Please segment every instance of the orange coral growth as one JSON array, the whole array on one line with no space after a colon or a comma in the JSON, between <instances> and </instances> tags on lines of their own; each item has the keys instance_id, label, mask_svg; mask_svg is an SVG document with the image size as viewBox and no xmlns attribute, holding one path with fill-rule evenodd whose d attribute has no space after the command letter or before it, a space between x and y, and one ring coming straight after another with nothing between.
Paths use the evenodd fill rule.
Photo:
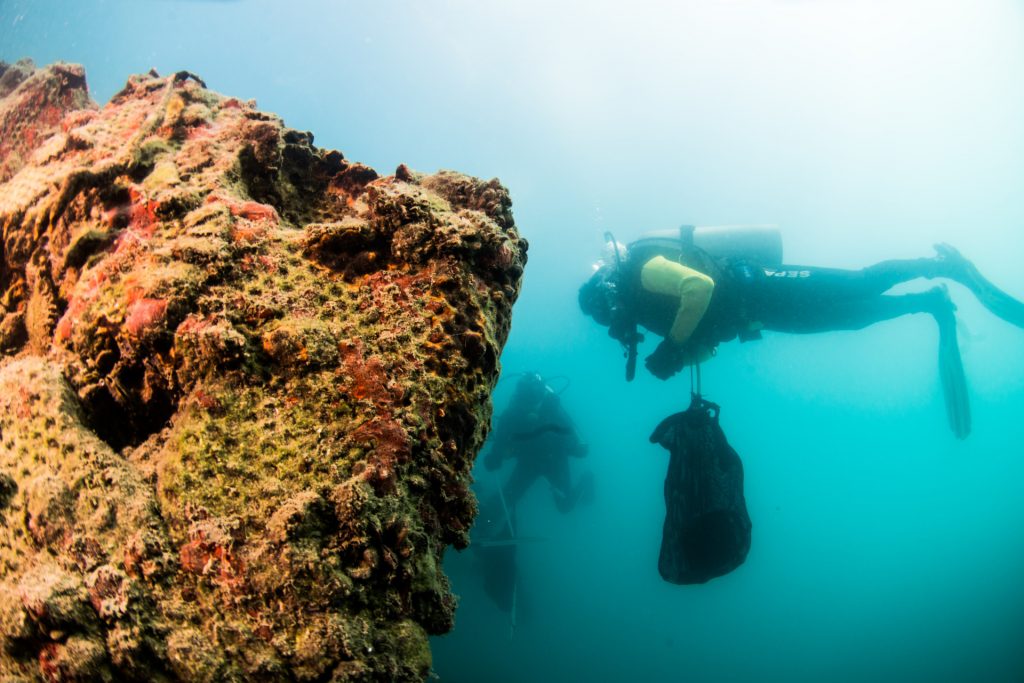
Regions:
<instances>
[{"instance_id":1,"label":"orange coral growth","mask_svg":"<svg viewBox=\"0 0 1024 683\"><path fill-rule=\"evenodd\" d=\"M145 332L163 323L168 305L166 300L147 298L143 298L132 303L129 307L124 325L124 329L130 334L140 336Z\"/></svg>"},{"instance_id":2,"label":"orange coral growth","mask_svg":"<svg viewBox=\"0 0 1024 683\"><path fill-rule=\"evenodd\" d=\"M157 211L159 207L159 202L150 199L141 191L137 187L132 187L129 191L131 202L129 225L133 229L141 231L145 231L151 228L157 221Z\"/></svg>"},{"instance_id":3,"label":"orange coral growth","mask_svg":"<svg viewBox=\"0 0 1024 683\"><path fill-rule=\"evenodd\" d=\"M390 419L378 419L365 423L353 431L349 436L349 441L354 445L370 446L371 450L366 459L366 466L363 472L364 479L384 491L393 491L398 473L398 467L408 461L411 454L411 444L409 436L399 424Z\"/></svg>"},{"instance_id":4,"label":"orange coral growth","mask_svg":"<svg viewBox=\"0 0 1024 683\"><path fill-rule=\"evenodd\" d=\"M402 392L400 387L390 382L381 358L372 356L364 361L363 356L364 352L362 340L343 342L340 347L348 392L355 398L369 401L378 406L386 406L401 398Z\"/></svg>"},{"instance_id":5,"label":"orange coral growth","mask_svg":"<svg viewBox=\"0 0 1024 683\"><path fill-rule=\"evenodd\" d=\"M280 219L276 210L273 206L252 201L246 201L248 202L234 203L229 204L229 209L234 216L253 221L267 221L273 223L278 223Z\"/></svg>"},{"instance_id":6,"label":"orange coral growth","mask_svg":"<svg viewBox=\"0 0 1024 683\"><path fill-rule=\"evenodd\" d=\"M221 586L233 591L240 591L245 585L244 563L228 546L208 540L201 531L190 541L182 545L179 552L180 566L185 571L199 576L210 577Z\"/></svg>"}]
</instances>

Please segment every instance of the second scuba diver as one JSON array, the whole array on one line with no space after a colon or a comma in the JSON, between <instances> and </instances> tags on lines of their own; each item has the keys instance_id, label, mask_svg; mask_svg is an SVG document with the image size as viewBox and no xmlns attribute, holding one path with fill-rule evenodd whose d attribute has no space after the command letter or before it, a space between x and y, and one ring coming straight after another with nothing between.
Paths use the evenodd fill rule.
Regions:
<instances>
[{"instance_id":1,"label":"second scuba diver","mask_svg":"<svg viewBox=\"0 0 1024 683\"><path fill-rule=\"evenodd\" d=\"M556 507L562 513L569 512L581 498L589 497L592 481L589 473L583 475L575 486L571 482L569 457L583 458L587 453L587 446L581 442L571 419L563 407L557 393L537 373L526 373L519 379L508 406L498 419L489 440L489 450L483 459L487 470L498 470L505 460L515 460L515 467L501 489L505 505L512 509L537 478L544 477L549 482Z\"/></svg>"}]
</instances>

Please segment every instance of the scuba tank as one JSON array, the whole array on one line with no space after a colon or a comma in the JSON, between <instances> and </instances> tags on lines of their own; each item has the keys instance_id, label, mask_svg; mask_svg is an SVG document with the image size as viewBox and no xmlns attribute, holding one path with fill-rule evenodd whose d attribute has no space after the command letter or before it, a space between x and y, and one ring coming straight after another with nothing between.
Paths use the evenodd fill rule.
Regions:
<instances>
[{"instance_id":1,"label":"scuba tank","mask_svg":"<svg viewBox=\"0 0 1024 683\"><path fill-rule=\"evenodd\" d=\"M764 266L778 266L782 264L783 254L781 233L777 227L768 225L747 225L693 226L685 225L677 229L658 230L646 232L630 245L630 248L641 243L658 242L679 248L681 242L683 247L695 247L713 257L737 261L748 261Z\"/></svg>"}]
</instances>

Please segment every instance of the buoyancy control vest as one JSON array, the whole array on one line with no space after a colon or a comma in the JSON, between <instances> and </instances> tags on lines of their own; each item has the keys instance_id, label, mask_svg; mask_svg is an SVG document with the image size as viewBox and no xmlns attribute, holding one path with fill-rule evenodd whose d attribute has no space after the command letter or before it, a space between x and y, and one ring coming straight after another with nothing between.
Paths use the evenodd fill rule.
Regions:
<instances>
[{"instance_id":1,"label":"buoyancy control vest","mask_svg":"<svg viewBox=\"0 0 1024 683\"><path fill-rule=\"evenodd\" d=\"M733 248L725 255L716 255L698 246L694 239L694 227L685 225L675 237L663 233L641 237L627 246L627 258L624 264L623 283L631 304L636 323L663 337L667 336L680 304L677 297L649 292L643 289L640 278L642 268L652 258L660 256L708 275L715 283L710 303L704 315L686 345L698 345L711 349L721 343L738 337L743 341L758 339L757 321L751 320L747 312L746 290L758 277L764 277L762 266L771 264L754 263L746 257L742 249ZM750 255L765 258L764 254L752 249Z\"/></svg>"}]
</instances>

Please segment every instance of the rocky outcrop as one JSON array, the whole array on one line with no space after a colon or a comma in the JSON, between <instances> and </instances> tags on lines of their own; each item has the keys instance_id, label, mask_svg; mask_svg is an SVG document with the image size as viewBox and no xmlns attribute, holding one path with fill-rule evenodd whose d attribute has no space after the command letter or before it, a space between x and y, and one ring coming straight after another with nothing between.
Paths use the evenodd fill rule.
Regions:
<instances>
[{"instance_id":1,"label":"rocky outcrop","mask_svg":"<svg viewBox=\"0 0 1024 683\"><path fill-rule=\"evenodd\" d=\"M423 680L431 669L427 636L450 630L455 605L440 563L446 546L465 547L476 504L469 490L471 466L490 422L490 398L525 260L526 243L515 232L508 193L497 181L484 182L455 173L419 174L403 166L389 177L313 145L312 134L289 129L253 104L214 94L193 74L136 76L102 109L88 102L82 68L60 64L36 71L23 63L0 67L0 655L0 670L12 680L357 680Z\"/></svg>"}]
</instances>

